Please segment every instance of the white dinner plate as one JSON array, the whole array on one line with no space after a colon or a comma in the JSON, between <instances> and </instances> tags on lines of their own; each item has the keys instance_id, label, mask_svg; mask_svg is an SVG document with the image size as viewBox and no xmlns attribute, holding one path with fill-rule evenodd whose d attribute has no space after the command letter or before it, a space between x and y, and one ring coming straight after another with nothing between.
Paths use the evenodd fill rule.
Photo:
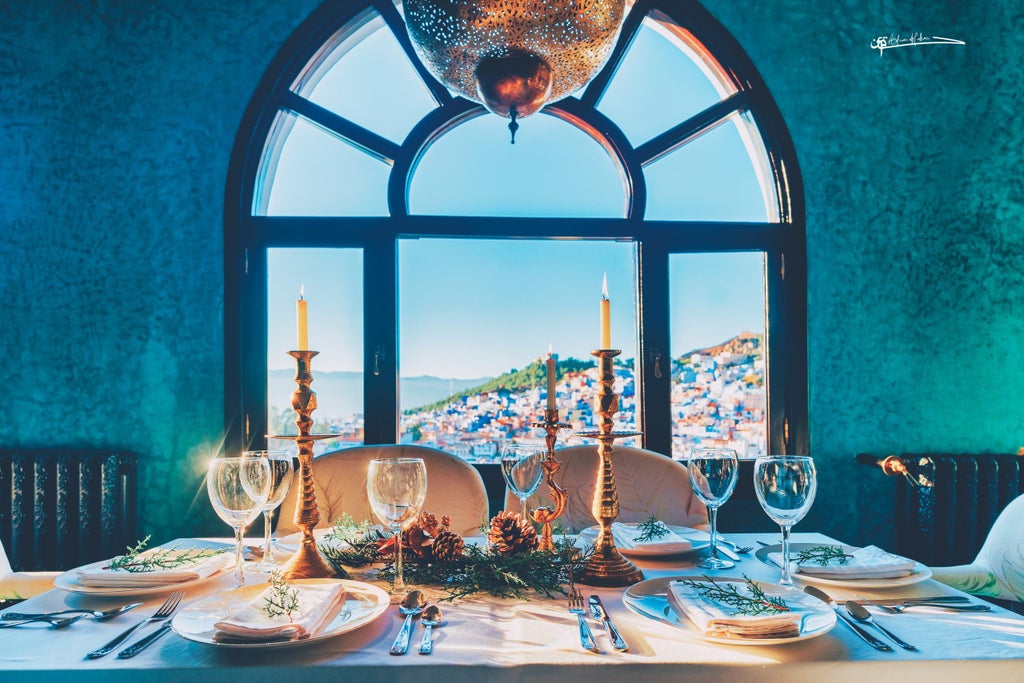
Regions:
<instances>
[{"instance_id":1,"label":"white dinner plate","mask_svg":"<svg viewBox=\"0 0 1024 683\"><path fill-rule=\"evenodd\" d=\"M705 549L710 545L710 539L707 532L682 526L666 525L670 530L690 543L691 547L687 550L681 551L667 551L656 546L643 546L635 548L627 548L617 544L616 547L623 555L641 557L677 556ZM596 543L599 532L599 527L595 525L581 531L578 535L578 539L590 544ZM636 526L634 523L629 526Z\"/></svg>"},{"instance_id":2,"label":"white dinner plate","mask_svg":"<svg viewBox=\"0 0 1024 683\"><path fill-rule=\"evenodd\" d=\"M246 586L202 599L190 604L173 617L172 629L186 640L227 648L260 648L287 647L313 643L353 631L372 622L388 610L391 598L381 589L370 584L348 580L326 579L300 579L290 583L302 585L310 585L341 582L346 589L345 604L333 620L317 634L307 639L266 642L218 642L215 638L217 631L214 624L232 615L232 610L244 608L267 588L266 584Z\"/></svg>"},{"instance_id":3,"label":"white dinner plate","mask_svg":"<svg viewBox=\"0 0 1024 683\"><path fill-rule=\"evenodd\" d=\"M913 572L907 576L890 578L869 578L861 579L824 577L796 572L790 572L793 578L808 583L847 588L891 588L907 586L921 582L931 577L932 573L931 568L916 562ZM781 567L769 558L769 553L782 553L782 544L777 544L760 548L755 552L755 556L764 564L781 571ZM791 557L803 550L823 545L819 543L790 543ZM858 549L856 547L843 545L847 553Z\"/></svg>"},{"instance_id":4,"label":"white dinner plate","mask_svg":"<svg viewBox=\"0 0 1024 683\"><path fill-rule=\"evenodd\" d=\"M643 616L669 624L695 637L712 642L734 645L776 645L797 642L820 636L831 630L836 622L836 613L824 602L801 593L792 593L775 584L758 581L758 585L769 595L785 593L785 601L797 603L809 610L809 615L803 620L799 635L785 638L751 638L710 636L701 631L686 617L677 613L666 597L670 581L685 579L705 580L704 576L672 576L641 581L629 587L623 595L623 602L626 607ZM718 579L741 580L730 577L714 577Z\"/></svg>"},{"instance_id":5,"label":"white dinner plate","mask_svg":"<svg viewBox=\"0 0 1024 683\"><path fill-rule=\"evenodd\" d=\"M303 533L300 531L275 539L272 546L275 554L280 553L290 555L294 554L300 547ZM313 534L318 547L326 544L325 537L333 528L332 527L314 529Z\"/></svg>"},{"instance_id":6,"label":"white dinner plate","mask_svg":"<svg viewBox=\"0 0 1024 683\"><path fill-rule=\"evenodd\" d=\"M212 580L234 569L234 561L230 562L227 566L207 576L187 581L170 583L153 586L124 587L88 586L79 583L78 572L100 569L111 561L108 559L66 571L54 578L54 585L63 590L81 594L97 596L137 596L158 594L187 589Z\"/></svg>"}]
</instances>

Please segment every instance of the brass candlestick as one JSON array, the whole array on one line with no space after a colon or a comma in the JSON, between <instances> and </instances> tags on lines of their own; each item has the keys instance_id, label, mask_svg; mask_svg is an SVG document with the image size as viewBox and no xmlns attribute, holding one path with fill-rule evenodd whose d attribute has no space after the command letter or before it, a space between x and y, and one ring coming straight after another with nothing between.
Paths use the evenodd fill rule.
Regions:
<instances>
[{"instance_id":1,"label":"brass candlestick","mask_svg":"<svg viewBox=\"0 0 1024 683\"><path fill-rule=\"evenodd\" d=\"M620 350L602 349L591 352L599 359L599 377L600 387L595 408L600 418L598 431L577 433L579 436L597 438L600 443L599 448L600 464L597 476L592 512L601 527L593 554L584 564L579 581L588 585L616 587L627 586L644 579L641 570L629 560L621 555L615 546L611 530L612 523L620 514L612 464L613 442L618 438L637 436L639 432L613 432L614 416L618 409L618 397L614 390L614 380L613 359L620 354Z\"/></svg>"},{"instance_id":2,"label":"brass candlestick","mask_svg":"<svg viewBox=\"0 0 1024 683\"><path fill-rule=\"evenodd\" d=\"M316 395L309 387L313 379L311 372L311 360L319 352L304 350L287 352L297 361L296 382L298 386L292 397L292 406L297 415L295 422L299 430L299 436L276 436L271 438L293 440L297 444L300 467L301 485L296 493L296 509L294 521L304 534L299 549L280 569L285 579L334 577L340 575L327 564L318 551L313 531L320 518L315 492L312 468L313 444L318 440L329 438L334 435L314 435L310 433L313 422L310 414L317 408ZM348 578L341 573L341 578Z\"/></svg>"},{"instance_id":3,"label":"brass candlestick","mask_svg":"<svg viewBox=\"0 0 1024 683\"><path fill-rule=\"evenodd\" d=\"M554 458L554 451L557 438L557 432L561 429L570 428L569 424L559 422L559 414L557 409L545 409L545 418L543 422L535 422L531 426L545 429L546 458L542 464L545 474L545 480L555 507L545 506L539 507L531 513L532 519L537 523L542 525L542 532L538 547L540 551L555 552L551 523L564 513L567 502L567 491L554 482L554 478L560 467L559 461Z\"/></svg>"}]
</instances>

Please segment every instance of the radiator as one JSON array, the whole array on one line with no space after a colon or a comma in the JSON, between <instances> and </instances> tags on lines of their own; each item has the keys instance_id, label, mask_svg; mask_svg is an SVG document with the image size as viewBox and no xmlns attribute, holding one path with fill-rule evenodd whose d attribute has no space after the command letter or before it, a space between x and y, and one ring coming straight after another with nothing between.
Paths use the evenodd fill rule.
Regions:
<instances>
[{"instance_id":1,"label":"radiator","mask_svg":"<svg viewBox=\"0 0 1024 683\"><path fill-rule=\"evenodd\" d=\"M133 453L86 449L0 449L0 538L16 571L67 569L115 555L136 541L136 457Z\"/></svg>"},{"instance_id":2,"label":"radiator","mask_svg":"<svg viewBox=\"0 0 1024 683\"><path fill-rule=\"evenodd\" d=\"M967 564L976 556L996 518L1005 506L1024 491L1024 457L1011 454L904 454L897 456L882 456L861 453L856 459L863 464L880 465L886 473L896 475L897 494L896 499L897 552L927 565L944 566Z\"/></svg>"}]
</instances>

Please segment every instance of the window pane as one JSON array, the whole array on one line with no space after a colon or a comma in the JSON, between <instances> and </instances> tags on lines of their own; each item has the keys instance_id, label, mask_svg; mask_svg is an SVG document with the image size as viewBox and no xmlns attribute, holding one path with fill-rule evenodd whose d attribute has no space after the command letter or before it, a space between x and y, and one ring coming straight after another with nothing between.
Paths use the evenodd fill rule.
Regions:
<instances>
[{"instance_id":1,"label":"window pane","mask_svg":"<svg viewBox=\"0 0 1024 683\"><path fill-rule=\"evenodd\" d=\"M419 163L410 187L410 213L423 215L587 217L625 217L626 202L622 176L614 160L593 138L574 126L552 116L541 114L523 119L514 146L509 141L508 120L494 115L479 116L460 125L432 144Z\"/></svg>"},{"instance_id":2,"label":"window pane","mask_svg":"<svg viewBox=\"0 0 1024 683\"><path fill-rule=\"evenodd\" d=\"M388 216L387 185L390 167L313 124L292 114L281 114L269 144L280 137L279 154L270 149L265 153L261 173L267 199L264 215L316 216ZM259 192L254 213L261 216Z\"/></svg>"},{"instance_id":3,"label":"window pane","mask_svg":"<svg viewBox=\"0 0 1024 683\"><path fill-rule=\"evenodd\" d=\"M692 220L764 222L771 220L774 212L770 214L766 208L767 182L763 186L759 176L760 164L755 165L737 125L738 117L733 116L718 126L645 168L648 193L647 220Z\"/></svg>"},{"instance_id":4,"label":"window pane","mask_svg":"<svg viewBox=\"0 0 1024 683\"><path fill-rule=\"evenodd\" d=\"M711 106L732 92L732 88L710 78L698 57L679 36L669 32L663 24L647 18L599 104L598 109L620 126L629 140L637 146Z\"/></svg>"},{"instance_id":5,"label":"window pane","mask_svg":"<svg viewBox=\"0 0 1024 683\"><path fill-rule=\"evenodd\" d=\"M621 395L616 429L635 429L634 359L636 354L635 252L633 244L615 242L421 239L400 241L399 255L400 291L400 366L401 442L431 445L478 462L496 461L499 444L508 439L537 438L529 423L542 418L546 400L545 369L542 360L550 346L559 359L560 378L555 390L562 419L580 430L594 428L593 401L598 381L591 351L600 345L599 304L602 276L607 271L612 316L612 345L623 350L617 370L617 387ZM559 446L571 443L567 432L561 433Z\"/></svg>"},{"instance_id":6,"label":"window pane","mask_svg":"<svg viewBox=\"0 0 1024 683\"><path fill-rule=\"evenodd\" d=\"M741 457L755 457L767 451L767 404L765 350L765 277L764 254L759 252L675 254L670 257L673 456L683 458L691 448L699 446L721 446L735 449Z\"/></svg>"},{"instance_id":7,"label":"window pane","mask_svg":"<svg viewBox=\"0 0 1024 683\"><path fill-rule=\"evenodd\" d=\"M415 124L436 106L427 89L417 74L392 33L378 16L338 46L319 63L324 74L307 77L297 91L315 103L400 144Z\"/></svg>"},{"instance_id":8,"label":"window pane","mask_svg":"<svg viewBox=\"0 0 1024 683\"><path fill-rule=\"evenodd\" d=\"M363 438L363 278L362 251L358 249L281 249L268 249L268 429L270 434L293 435L298 433L290 398L297 387L294 381L297 361L286 353L297 347L296 300L302 287L307 303L309 348L320 353L312 360L313 382L310 388L316 393L318 406L313 415L313 432L339 434L338 438L320 441L315 444L315 453L362 444ZM295 451L294 442L270 439L270 447Z\"/></svg>"}]
</instances>

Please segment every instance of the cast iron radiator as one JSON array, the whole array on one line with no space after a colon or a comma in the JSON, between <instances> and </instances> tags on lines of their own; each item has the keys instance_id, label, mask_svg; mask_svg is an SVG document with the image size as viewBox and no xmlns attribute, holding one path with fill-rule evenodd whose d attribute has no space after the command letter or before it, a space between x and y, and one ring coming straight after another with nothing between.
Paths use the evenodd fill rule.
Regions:
<instances>
[{"instance_id":1,"label":"cast iron radiator","mask_svg":"<svg viewBox=\"0 0 1024 683\"><path fill-rule=\"evenodd\" d=\"M861 464L878 465L887 473L897 477L896 517L898 553L932 566L950 566L970 563L980 549L998 514L1015 498L1024 492L1024 457L1011 454L904 454L897 456L858 454L857 459Z\"/></svg>"},{"instance_id":2,"label":"cast iron radiator","mask_svg":"<svg viewBox=\"0 0 1024 683\"><path fill-rule=\"evenodd\" d=\"M0 537L15 571L66 569L113 556L136 541L136 456L129 452L87 449L9 449L0 449Z\"/></svg>"}]
</instances>

